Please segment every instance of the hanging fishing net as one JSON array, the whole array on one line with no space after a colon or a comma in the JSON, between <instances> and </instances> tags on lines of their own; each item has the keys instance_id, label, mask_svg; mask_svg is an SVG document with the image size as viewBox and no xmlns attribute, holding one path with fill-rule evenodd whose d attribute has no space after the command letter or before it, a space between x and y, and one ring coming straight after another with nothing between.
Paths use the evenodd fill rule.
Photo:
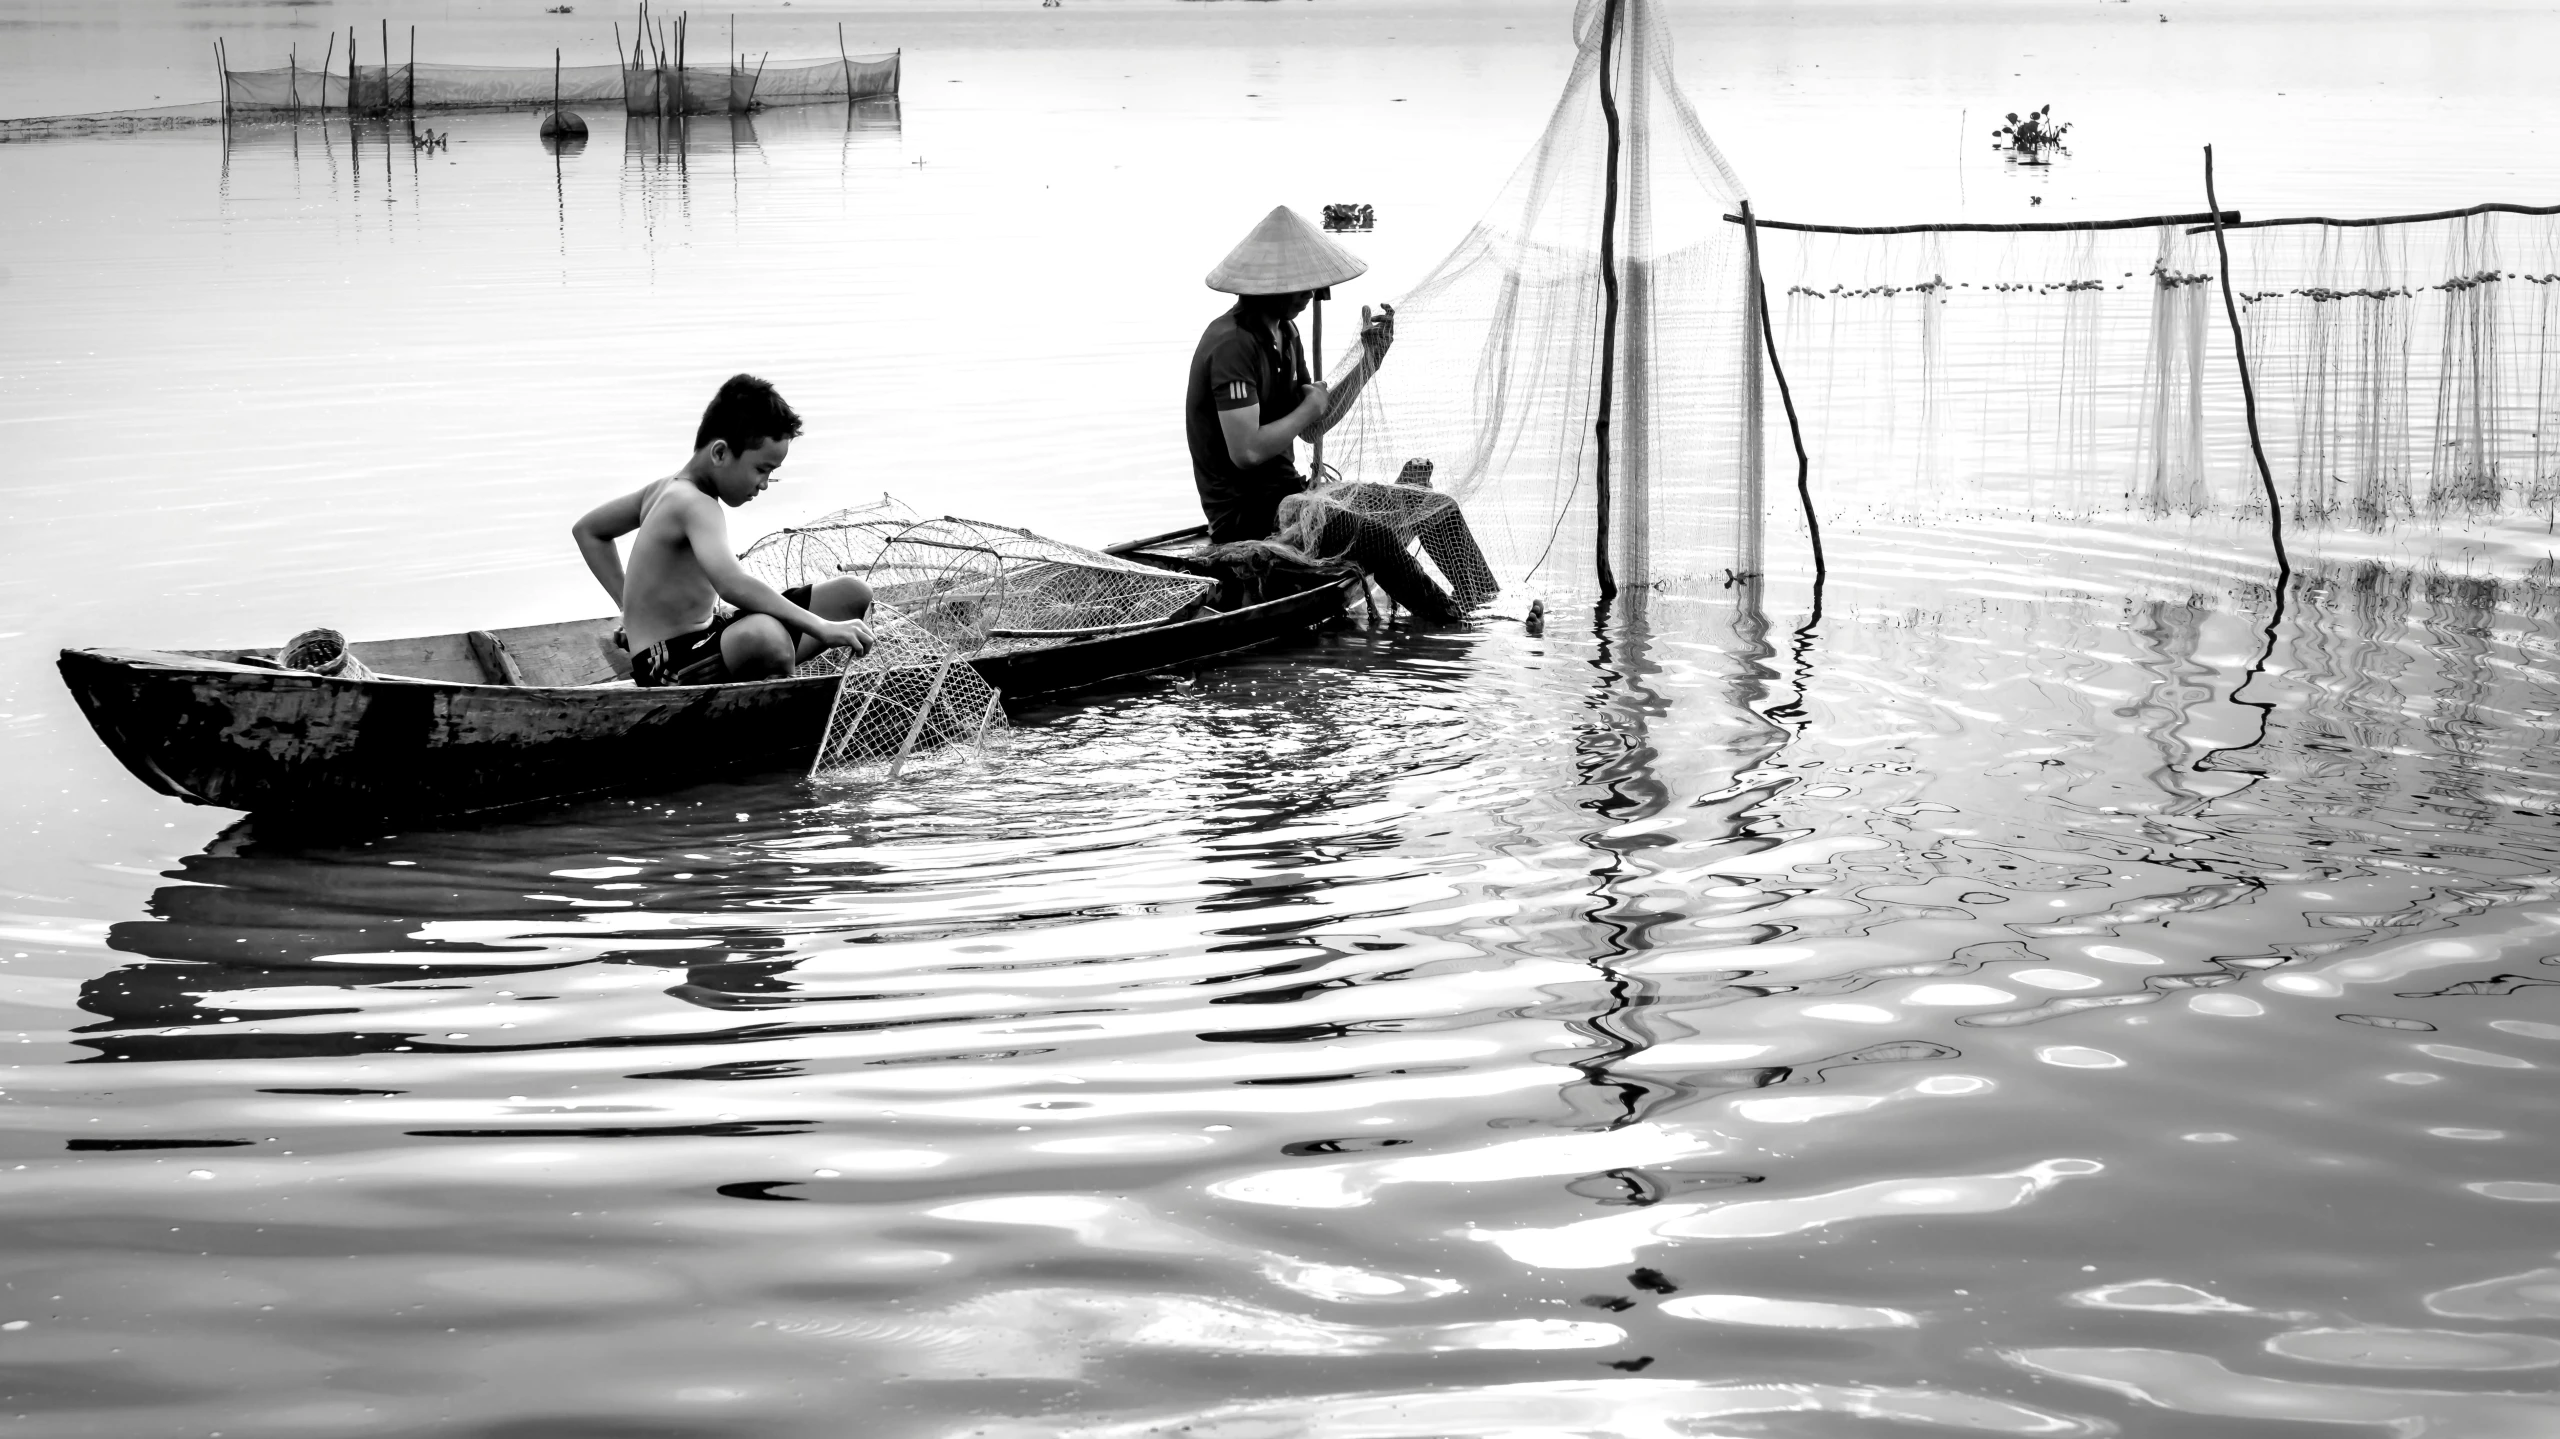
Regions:
<instances>
[{"instance_id":1,"label":"hanging fishing net","mask_svg":"<svg viewBox=\"0 0 2560 1439\"><path fill-rule=\"evenodd\" d=\"M1437 492L1464 508L1491 577L1531 593L1569 593L1593 588L1605 502L1608 553L1617 584L1687 590L1760 568L1759 352L1740 229L1724 219L1744 193L1673 80L1670 34L1654 0L1582 0L1573 21L1578 58L1544 133L1489 210L1433 273L1399 302L1394 353L1326 440L1325 459L1347 481L1389 489L1411 460L1432 461ZM1597 443L1604 337L1613 355L1606 476ZM1611 337L1601 259L1604 224L1616 202L1611 243L1619 303ZM1620 126L1613 198L1609 126L1600 99L1604 49Z\"/></svg>"},{"instance_id":2,"label":"hanging fishing net","mask_svg":"<svg viewBox=\"0 0 2560 1439\"><path fill-rule=\"evenodd\" d=\"M2105 231L1838 235L1761 228L1761 247L1778 340L1810 450L1817 498L1829 511L1940 519L1968 516L2196 518L2263 515L2211 229L2182 223ZM2560 499L2560 219L2498 212L2378 223L2244 224L2225 232L2265 448L2288 520L2370 530L2410 519L2549 525Z\"/></svg>"}]
</instances>

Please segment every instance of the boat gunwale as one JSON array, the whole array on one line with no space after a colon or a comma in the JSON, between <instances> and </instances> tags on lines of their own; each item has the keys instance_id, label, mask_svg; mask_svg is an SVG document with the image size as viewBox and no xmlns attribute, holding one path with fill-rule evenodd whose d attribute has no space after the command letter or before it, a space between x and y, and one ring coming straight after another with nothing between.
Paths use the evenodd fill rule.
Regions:
<instances>
[{"instance_id":1,"label":"boat gunwale","mask_svg":"<svg viewBox=\"0 0 2560 1439\"><path fill-rule=\"evenodd\" d=\"M237 645L204 649L163 649L116 646L63 647L62 654L81 654L132 666L333 686L390 686L477 691L506 695L594 698L614 694L641 694L668 698L708 693L757 694L787 686L838 682L840 672L733 681L704 685L635 686L626 678L577 684L506 684L494 682L378 674L360 679L227 658L259 651ZM1082 648L1121 644L1139 638L1234 622L1286 606L1309 606L1311 595L1347 591L1352 577L1344 578L1230 610L1192 613L1189 617L1145 627L1071 639L1054 645L1009 650L1000 654L968 657L973 668L1022 656L1057 657ZM356 643L389 643L461 638L470 630ZM603 624L613 618L604 615L593 622Z\"/></svg>"}]
</instances>

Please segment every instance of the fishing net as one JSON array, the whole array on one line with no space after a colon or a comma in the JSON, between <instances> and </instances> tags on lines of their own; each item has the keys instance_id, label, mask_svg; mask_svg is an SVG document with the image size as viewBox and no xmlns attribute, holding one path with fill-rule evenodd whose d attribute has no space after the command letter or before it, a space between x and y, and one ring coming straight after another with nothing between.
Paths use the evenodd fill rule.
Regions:
<instances>
[{"instance_id":1,"label":"fishing net","mask_svg":"<svg viewBox=\"0 0 2560 1439\"><path fill-rule=\"evenodd\" d=\"M2073 517L2263 515L2211 230L2173 224L2107 231L1834 235L1761 228L1761 247L1780 351L1803 423L1819 503L1911 519L1996 514ZM2371 530L2410 518L2551 524L2560 498L2560 220L2497 212L2380 223L2248 224L2225 231L2264 443L2288 520Z\"/></svg>"},{"instance_id":2,"label":"fishing net","mask_svg":"<svg viewBox=\"0 0 2560 1439\"><path fill-rule=\"evenodd\" d=\"M1213 584L1204 577L1159 570L1007 527L951 518L924 518L885 496L880 504L842 511L761 537L740 558L749 571L779 589L853 574L871 587L874 647L858 657L843 649L825 651L800 667L801 675L840 674L839 687L812 774L825 777L893 779L918 758L982 752L1000 744L1008 731L999 696L969 661L1145 627L1181 618L1204 603Z\"/></svg>"},{"instance_id":3,"label":"fishing net","mask_svg":"<svg viewBox=\"0 0 2560 1439\"><path fill-rule=\"evenodd\" d=\"M953 518L921 519L893 504L844 511L763 537L740 558L749 571L779 588L850 574L864 578L877 602L909 618L953 654L987 657L1163 623L1199 608L1214 586L1206 577L1153 568L1042 537L1024 530Z\"/></svg>"},{"instance_id":4,"label":"fishing net","mask_svg":"<svg viewBox=\"0 0 2560 1439\"><path fill-rule=\"evenodd\" d=\"M1438 584L1456 613L1474 609L1500 591L1499 583L1455 500L1427 486L1428 462L1409 463L1397 484L1339 480L1281 500L1276 539L1317 561L1350 560L1414 609L1405 592L1430 594L1429 586L1398 579L1413 563L1405 548L1416 543L1438 573ZM1393 541L1391 551L1373 542L1379 528ZM1378 527L1364 531L1358 520Z\"/></svg>"},{"instance_id":5,"label":"fishing net","mask_svg":"<svg viewBox=\"0 0 2560 1439\"><path fill-rule=\"evenodd\" d=\"M640 115L740 113L772 105L826 103L895 96L899 92L901 55L895 54L711 67L643 63L566 66L555 72L560 104L618 108ZM312 69L295 65L264 70L224 70L225 99L234 112L437 110L549 107L555 99L554 68L405 64Z\"/></svg>"},{"instance_id":6,"label":"fishing net","mask_svg":"<svg viewBox=\"0 0 2560 1439\"><path fill-rule=\"evenodd\" d=\"M1463 507L1491 576L1534 592L1570 592L1594 587L1604 490L1597 437L1606 310L1601 259L1604 217L1611 213L1609 131L1600 96L1604 49L1620 126L1612 249L1618 291L1606 483L1609 561L1619 585L1690 589L1761 567L1760 360L1741 231L1724 219L1744 192L1673 81L1670 33L1653 0L1581 0L1572 23L1578 58L1544 132L1489 210L1433 273L1399 302L1394 354L1326 439L1325 458L1348 481L1387 489L1412 459L1434 462L1439 492Z\"/></svg>"},{"instance_id":7,"label":"fishing net","mask_svg":"<svg viewBox=\"0 0 2560 1439\"><path fill-rule=\"evenodd\" d=\"M920 761L960 758L999 749L1010 733L999 694L968 662L913 616L890 605L876 603L867 621L874 635L873 648L858 657L843 649L827 650L802 667L802 673L837 673L841 677L811 773L817 779L889 782Z\"/></svg>"}]
</instances>

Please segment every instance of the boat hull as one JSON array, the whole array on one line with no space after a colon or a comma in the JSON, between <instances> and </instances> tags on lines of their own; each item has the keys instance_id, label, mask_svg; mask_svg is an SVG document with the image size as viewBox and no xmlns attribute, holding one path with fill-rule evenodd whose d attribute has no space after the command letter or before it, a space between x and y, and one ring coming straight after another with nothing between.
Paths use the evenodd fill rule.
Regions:
<instances>
[{"instance_id":1,"label":"boat hull","mask_svg":"<svg viewBox=\"0 0 2560 1439\"><path fill-rule=\"evenodd\" d=\"M719 776L807 767L813 757L837 689L833 676L683 687L501 685L435 680L350 680L178 652L66 648L58 661L64 680L99 736L135 776L156 790L198 803L254 812L358 817L465 813L603 792L664 789ZM1266 602L1162 626L972 661L1011 705L1249 649L1308 630L1343 611L1343 587L1326 585Z\"/></svg>"}]
</instances>

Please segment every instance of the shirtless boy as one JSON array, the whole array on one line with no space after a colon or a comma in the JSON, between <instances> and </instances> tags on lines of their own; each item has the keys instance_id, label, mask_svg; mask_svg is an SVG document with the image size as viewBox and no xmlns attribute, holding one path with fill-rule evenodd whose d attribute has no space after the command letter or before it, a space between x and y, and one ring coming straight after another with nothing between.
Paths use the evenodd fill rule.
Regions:
<instances>
[{"instance_id":1,"label":"shirtless boy","mask_svg":"<svg viewBox=\"0 0 2560 1439\"><path fill-rule=\"evenodd\" d=\"M619 605L635 683L643 687L714 684L782 676L824 649L841 645L865 653L873 637L861 620L872 600L866 584L850 575L778 592L744 570L733 555L722 508L745 505L769 486L803 423L767 381L741 373L723 383L702 417L691 458L677 472L593 509L570 528L589 569ZM615 542L626 533L635 535L627 575ZM735 609L715 612L715 596Z\"/></svg>"}]
</instances>

